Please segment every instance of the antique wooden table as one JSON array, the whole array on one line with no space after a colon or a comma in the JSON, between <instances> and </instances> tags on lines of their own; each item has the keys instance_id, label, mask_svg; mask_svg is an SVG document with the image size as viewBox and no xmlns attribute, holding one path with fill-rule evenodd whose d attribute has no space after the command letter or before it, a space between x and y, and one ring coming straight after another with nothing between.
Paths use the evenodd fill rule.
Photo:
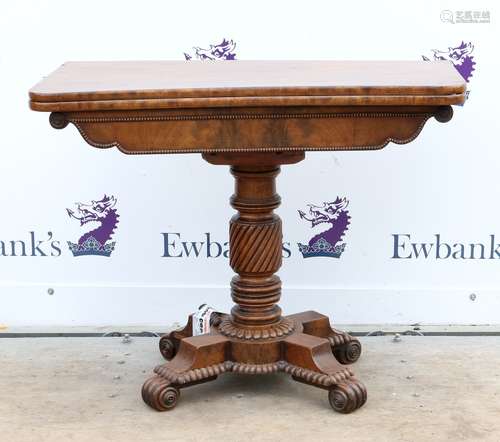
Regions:
<instances>
[{"instance_id":1,"label":"antique wooden table","mask_svg":"<svg viewBox=\"0 0 500 442\"><path fill-rule=\"evenodd\" d=\"M328 317L313 311L283 316L277 303L281 294L281 280L275 273L281 267L282 243L281 219L273 212L281 202L274 185L281 165L298 163L304 159L306 151L343 150L378 150L392 142L402 144L415 139L428 119L434 116L438 122L448 122L452 116L452 105L465 102L465 83L449 62L232 61L228 62L145 61L141 62L68 62L30 89L30 105L33 110L51 112L49 121L54 128L61 129L71 122L88 143L99 148L116 147L126 154L200 153L210 164L231 166L236 188L229 202L237 212L229 221L230 265L236 273L231 282L231 295L235 305L230 314L215 314L209 334L192 336L190 317L185 328L167 334L160 341L161 354L169 361L155 368L153 376L141 388L144 401L157 410L169 410L177 404L180 388L212 380L224 372L248 374L289 373L295 380L328 390L330 403L336 411L348 413L362 406L367 396L365 386L355 378L348 364L358 360L362 347L357 339L331 327Z\"/></svg>"}]
</instances>

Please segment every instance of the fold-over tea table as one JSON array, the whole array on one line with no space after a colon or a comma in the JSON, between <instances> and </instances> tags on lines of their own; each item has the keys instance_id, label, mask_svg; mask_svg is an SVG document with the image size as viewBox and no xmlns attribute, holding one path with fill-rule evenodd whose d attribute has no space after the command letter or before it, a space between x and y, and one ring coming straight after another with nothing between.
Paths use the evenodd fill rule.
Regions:
<instances>
[{"instance_id":1,"label":"fold-over tea table","mask_svg":"<svg viewBox=\"0 0 500 442\"><path fill-rule=\"evenodd\" d=\"M51 112L49 120L53 128L62 129L71 122L89 144L98 148L116 147L125 154L171 154L200 153L205 161L215 165L229 165L236 184L230 202L236 213L229 222L230 264L236 274L231 280L231 295L235 305L229 314L214 314L209 333L192 336L192 316L184 328L165 335L160 339L160 350L167 361L154 369L154 375L142 385L143 400L156 410L168 410L176 405L182 388L209 381L226 372L257 375L278 372L290 374L294 380L326 389L333 410L349 413L362 406L367 396L365 386L355 378L349 365L359 359L361 348L358 340L332 327L327 316L311 311L285 316L277 304L281 295L281 280L276 274L282 262L282 237L281 220L273 211L281 203L274 184L281 165L300 163L308 151L345 150L379 150L390 142L402 144L416 139L429 117L445 123L453 117L451 105L464 103L465 87L463 79L449 62L405 61L358 62L353 61L238 61L216 62L145 61L141 62L68 62L31 89L30 104L32 110Z\"/></svg>"}]
</instances>

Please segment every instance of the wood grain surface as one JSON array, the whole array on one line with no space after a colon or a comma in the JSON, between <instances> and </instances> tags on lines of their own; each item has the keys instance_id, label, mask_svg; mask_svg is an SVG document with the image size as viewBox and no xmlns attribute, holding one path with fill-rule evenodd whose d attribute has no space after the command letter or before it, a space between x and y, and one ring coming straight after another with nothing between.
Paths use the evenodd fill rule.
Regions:
<instances>
[{"instance_id":1,"label":"wood grain surface","mask_svg":"<svg viewBox=\"0 0 500 442\"><path fill-rule=\"evenodd\" d=\"M442 61L232 61L228 62L176 61L119 61L115 62L68 62L30 89L30 105L33 110L56 112L95 110L111 110L266 106L372 105L439 105L462 104L465 98L465 82L450 62Z\"/></svg>"}]
</instances>

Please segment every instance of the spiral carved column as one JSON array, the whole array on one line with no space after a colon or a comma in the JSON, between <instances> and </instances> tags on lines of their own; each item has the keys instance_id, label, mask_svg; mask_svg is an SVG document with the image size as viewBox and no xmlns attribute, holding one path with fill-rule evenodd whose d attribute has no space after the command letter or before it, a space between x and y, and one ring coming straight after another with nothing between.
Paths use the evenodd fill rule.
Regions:
<instances>
[{"instance_id":1,"label":"spiral carved column","mask_svg":"<svg viewBox=\"0 0 500 442\"><path fill-rule=\"evenodd\" d=\"M236 303L231 312L231 318L223 322L220 328L221 332L227 335L245 339L265 339L285 335L293 330L293 323L281 317L281 309L277 304L281 295L281 279L274 273L280 268L282 260L282 236L281 219L273 212L282 201L276 191L275 180L280 171L279 166L232 166L231 172L235 178L235 191L230 200L232 207L239 211L230 220L230 265L237 274L231 281L232 300Z\"/></svg>"}]
</instances>

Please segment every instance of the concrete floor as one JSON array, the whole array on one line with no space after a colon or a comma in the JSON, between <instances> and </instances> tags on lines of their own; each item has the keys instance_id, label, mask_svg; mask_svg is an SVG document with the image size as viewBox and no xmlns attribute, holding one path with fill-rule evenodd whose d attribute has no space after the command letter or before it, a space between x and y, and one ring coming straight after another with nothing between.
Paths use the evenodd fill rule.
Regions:
<instances>
[{"instance_id":1,"label":"concrete floor","mask_svg":"<svg viewBox=\"0 0 500 442\"><path fill-rule=\"evenodd\" d=\"M123 344L121 338L76 338L0 339L0 440L12 442L25 441L216 441L390 441L500 441L500 337L404 337L396 344L390 336L362 338L364 353L353 369L368 388L368 401L364 407L351 415L338 415L328 405L327 392L295 382L283 374L255 377L226 374L214 382L182 390L181 401L171 412L158 413L145 406L140 398L140 388L154 366L162 361L155 338L134 338L130 344Z\"/></svg>"}]
</instances>

